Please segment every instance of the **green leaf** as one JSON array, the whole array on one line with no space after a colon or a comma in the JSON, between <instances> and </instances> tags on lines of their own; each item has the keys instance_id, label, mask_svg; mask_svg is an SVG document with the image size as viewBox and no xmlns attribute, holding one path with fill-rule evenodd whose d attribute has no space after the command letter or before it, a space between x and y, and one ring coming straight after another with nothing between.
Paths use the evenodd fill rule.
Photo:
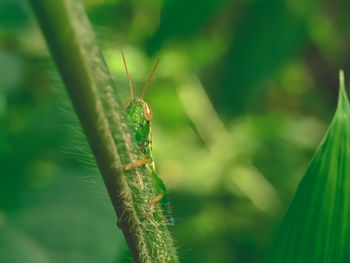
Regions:
<instances>
[{"instance_id":1,"label":"green leaf","mask_svg":"<svg viewBox=\"0 0 350 263\"><path fill-rule=\"evenodd\" d=\"M267 262L309 262L333 262L350 262L350 230L348 226L350 215L350 108L344 85L344 75L340 70L340 87L338 105L334 118L323 141L317 150L309 167L303 179L285 216Z\"/></svg>"}]
</instances>

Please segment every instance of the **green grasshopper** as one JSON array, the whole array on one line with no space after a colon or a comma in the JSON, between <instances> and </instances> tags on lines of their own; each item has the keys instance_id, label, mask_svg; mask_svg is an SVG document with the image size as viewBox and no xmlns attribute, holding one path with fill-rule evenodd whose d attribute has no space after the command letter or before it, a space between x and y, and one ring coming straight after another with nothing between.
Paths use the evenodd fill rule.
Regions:
<instances>
[{"instance_id":1,"label":"green grasshopper","mask_svg":"<svg viewBox=\"0 0 350 263\"><path fill-rule=\"evenodd\" d=\"M131 129L139 146L144 158L142 160L134 161L127 165L125 169L129 170L136 167L142 166L146 166L147 172L151 179L153 186L156 195L150 204L150 211L147 216L153 215L155 205L159 203L166 218L167 223L171 224L175 223L173 219L170 215L170 210L168 202L167 190L162 180L157 175L155 168L155 164L153 159L152 150L151 121L152 121L153 113L150 105L142 99L143 98L158 65L160 59L158 58L152 72L147 81L140 98L133 98L133 90L125 59L124 53L121 51L126 72L129 83L130 91L131 94L130 101L125 105L130 129Z\"/></svg>"}]
</instances>

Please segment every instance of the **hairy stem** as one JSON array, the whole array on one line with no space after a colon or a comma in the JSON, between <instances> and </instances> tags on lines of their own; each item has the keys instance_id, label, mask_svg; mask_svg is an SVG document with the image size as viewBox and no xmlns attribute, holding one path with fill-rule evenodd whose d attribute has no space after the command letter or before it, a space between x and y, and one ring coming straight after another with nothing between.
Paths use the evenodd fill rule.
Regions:
<instances>
[{"instance_id":1,"label":"hairy stem","mask_svg":"<svg viewBox=\"0 0 350 263\"><path fill-rule=\"evenodd\" d=\"M149 176L144 168L135 169L128 171L123 168L133 160L140 160L142 156L127 126L125 111L117 96L106 65L97 44L81 0L30 0L54 59L63 79L77 114L84 129L102 175L115 211L118 217L118 226L122 229L130 250L135 262L178 262L172 239L165 222L161 211L155 211L154 215L149 216L150 204L155 196Z\"/></svg>"}]
</instances>

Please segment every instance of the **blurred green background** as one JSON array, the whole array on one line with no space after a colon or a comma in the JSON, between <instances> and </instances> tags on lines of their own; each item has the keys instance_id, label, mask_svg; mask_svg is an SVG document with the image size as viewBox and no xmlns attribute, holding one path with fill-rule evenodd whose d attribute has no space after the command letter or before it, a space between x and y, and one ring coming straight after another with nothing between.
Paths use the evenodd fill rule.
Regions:
<instances>
[{"instance_id":1,"label":"blurred green background","mask_svg":"<svg viewBox=\"0 0 350 263\"><path fill-rule=\"evenodd\" d=\"M129 97L128 85L119 49L124 50L136 94L140 93L157 57L161 57L160 66L144 99L152 105L154 114L153 129L153 146L157 169L167 185L176 224L172 228L181 262L260 262L270 245L296 188L325 132L335 110L338 88L338 69L343 68L346 74L350 72L349 48L350 44L350 2L346 0L331 1L255 0L228 1L224 0L176 0L153 1L85 0L89 17L121 98L126 102ZM99 174L66 94L61 80L27 1L23 0L0 0L0 262L131 262L122 233L116 226L116 218Z\"/></svg>"}]
</instances>

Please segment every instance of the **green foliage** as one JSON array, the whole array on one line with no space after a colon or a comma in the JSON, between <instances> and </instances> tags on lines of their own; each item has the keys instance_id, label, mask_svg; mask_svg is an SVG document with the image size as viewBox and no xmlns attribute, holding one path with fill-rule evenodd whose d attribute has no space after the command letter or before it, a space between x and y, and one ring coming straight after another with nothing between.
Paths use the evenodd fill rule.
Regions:
<instances>
[{"instance_id":1,"label":"green foliage","mask_svg":"<svg viewBox=\"0 0 350 263\"><path fill-rule=\"evenodd\" d=\"M60 262L113 262L122 255L124 244L123 238L120 232L112 231L115 227L113 212L106 204L109 200L107 196L102 196L103 182L90 176L90 183L85 182L87 174L92 174L87 170L82 175L71 171L60 171L56 169L50 172L54 178L46 182L41 182L45 187L39 184L36 187L37 191L27 191L24 195L26 200L13 212L0 215L1 226L0 245L0 262L30 262L37 263ZM42 163L36 171L43 175Z\"/></svg>"},{"instance_id":2,"label":"green foliage","mask_svg":"<svg viewBox=\"0 0 350 263\"><path fill-rule=\"evenodd\" d=\"M317 151L303 179L285 216L271 253L267 262L324 262L341 263L350 261L350 248L349 243L350 233L348 225L350 216L349 204L350 200L350 107L345 89L343 72L340 72L340 89L337 110L326 136Z\"/></svg>"},{"instance_id":3,"label":"green foliage","mask_svg":"<svg viewBox=\"0 0 350 263\"><path fill-rule=\"evenodd\" d=\"M152 123L153 151L158 173L167 187L175 221L172 230L181 262L236 262L255 263L264 258L290 202L316 148L326 131L337 102L338 90L335 76L338 69L343 67L348 74L348 46L350 2L346 0L334 1L249 0L239 1L147 1L85 0L85 5L96 36L122 102L127 102L130 96L120 49L127 54L129 71L135 88L135 94L139 95L157 56L161 57L159 68L144 99L152 106L154 117ZM101 183L91 153L81 144L86 144L86 138L78 132L79 123L72 121L73 109L64 105L70 102L59 94L64 88L27 0L0 0L0 236L7 246L0 244L0 256L17 257L19 248L14 231L8 231L8 225L22 232L56 262L69 262L72 254L82 254L87 259L91 243L95 244L90 256L97 262L131 262L121 231L115 225L116 219L104 188L95 186ZM39 205L47 199L48 191L51 195L50 205L62 217L56 222L51 218L34 222L30 210L37 212L35 217L44 217L45 209ZM95 236L95 240L78 238L101 222L110 222L109 235L101 228L101 235ZM50 236L52 226L61 230L54 233L57 246L51 248L41 236ZM82 192L79 203L74 203L74 199L79 197L80 188ZM65 195L67 187L67 201L61 202ZM70 186L78 191L71 194ZM81 228L74 224L68 222L79 222ZM108 253L103 249L113 247ZM79 207L85 211L82 217ZM96 211L102 211L97 219ZM76 210L69 213L72 205ZM19 263L28 261L18 258Z\"/></svg>"}]
</instances>

